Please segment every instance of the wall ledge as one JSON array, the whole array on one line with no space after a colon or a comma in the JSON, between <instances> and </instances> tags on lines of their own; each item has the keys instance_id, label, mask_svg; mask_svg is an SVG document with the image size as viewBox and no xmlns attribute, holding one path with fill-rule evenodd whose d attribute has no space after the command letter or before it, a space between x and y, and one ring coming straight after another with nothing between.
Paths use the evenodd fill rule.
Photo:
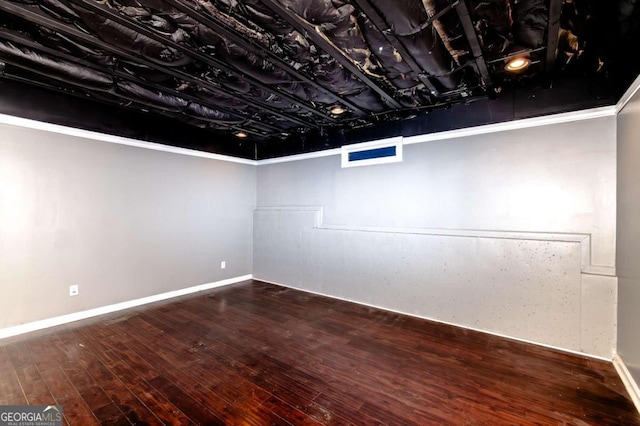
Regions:
<instances>
[{"instance_id":1,"label":"wall ledge","mask_svg":"<svg viewBox=\"0 0 640 426\"><path fill-rule=\"evenodd\" d=\"M640 389L638 385L624 363L619 354L615 354L613 361L613 364L625 387L637 409L640 413Z\"/></svg>"},{"instance_id":2,"label":"wall ledge","mask_svg":"<svg viewBox=\"0 0 640 426\"><path fill-rule=\"evenodd\" d=\"M0 339L6 338L81 320L127 309L151 303L224 286L252 279L252 274L240 276L214 282L199 285L146 297L100 307L65 315L49 318L15 326L0 329Z\"/></svg>"},{"instance_id":3,"label":"wall ledge","mask_svg":"<svg viewBox=\"0 0 640 426\"><path fill-rule=\"evenodd\" d=\"M383 227L333 225L324 223L323 206L259 206L254 211L298 211L315 212L314 228L322 230L403 234L479 238L560 242L580 243L581 253L581 273L591 275L616 276L616 271L614 267L597 265L592 264L592 239L590 233L561 233L539 232L492 230L421 228Z\"/></svg>"}]
</instances>

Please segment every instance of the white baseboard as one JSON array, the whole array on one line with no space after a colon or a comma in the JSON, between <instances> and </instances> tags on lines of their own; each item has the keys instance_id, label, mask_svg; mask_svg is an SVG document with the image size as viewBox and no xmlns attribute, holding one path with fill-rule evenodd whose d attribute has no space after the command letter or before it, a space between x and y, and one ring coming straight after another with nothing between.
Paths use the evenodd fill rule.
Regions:
<instances>
[{"instance_id":1,"label":"white baseboard","mask_svg":"<svg viewBox=\"0 0 640 426\"><path fill-rule=\"evenodd\" d=\"M461 328L491 335L507 339L535 345L571 354L608 362L612 362L612 358L603 357L591 354L537 342L489 331L468 326L449 322L425 316L422 316L401 311L349 299L292 286L283 284L276 282L267 280L253 276L254 280L276 285L308 293L348 302L356 304L412 317Z\"/></svg>"},{"instance_id":2,"label":"white baseboard","mask_svg":"<svg viewBox=\"0 0 640 426\"><path fill-rule=\"evenodd\" d=\"M625 387L635 405L637 410L640 412L640 389L638 385L627 368L620 356L616 354L613 360L613 364Z\"/></svg>"},{"instance_id":3,"label":"white baseboard","mask_svg":"<svg viewBox=\"0 0 640 426\"><path fill-rule=\"evenodd\" d=\"M215 282L203 284L191 287L159 294L87 310L19 325L0 329L0 339L6 338L51 327L106 314L151 303L168 299L232 284L243 281L252 279L252 275L248 274Z\"/></svg>"}]
</instances>

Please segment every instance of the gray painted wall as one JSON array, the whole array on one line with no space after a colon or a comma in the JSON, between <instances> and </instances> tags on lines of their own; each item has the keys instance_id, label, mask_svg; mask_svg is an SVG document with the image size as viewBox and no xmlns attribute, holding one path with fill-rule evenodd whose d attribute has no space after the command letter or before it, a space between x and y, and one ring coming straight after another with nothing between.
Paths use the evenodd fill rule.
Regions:
<instances>
[{"instance_id":1,"label":"gray painted wall","mask_svg":"<svg viewBox=\"0 0 640 426\"><path fill-rule=\"evenodd\" d=\"M290 286L531 341L610 358L615 346L616 280L615 276L616 122L615 116L584 121L404 146L404 163L341 169L339 156L258 166L258 206L254 221L254 277ZM321 206L324 217L319 217L318 209L298 206Z\"/></svg>"},{"instance_id":2,"label":"gray painted wall","mask_svg":"<svg viewBox=\"0 0 640 426\"><path fill-rule=\"evenodd\" d=\"M618 352L637 383L640 383L640 92L636 94L618 116L618 188L617 231L617 270L619 278L618 339Z\"/></svg>"},{"instance_id":3,"label":"gray painted wall","mask_svg":"<svg viewBox=\"0 0 640 426\"><path fill-rule=\"evenodd\" d=\"M252 273L252 217L256 199L256 169L251 166L130 147L0 124L0 328L6 327L248 274ZM80 286L80 296L69 297L68 288L72 283ZM221 260L226 260L227 269L220 270Z\"/></svg>"},{"instance_id":4,"label":"gray painted wall","mask_svg":"<svg viewBox=\"0 0 640 426\"><path fill-rule=\"evenodd\" d=\"M253 273L258 278L332 296L608 358L615 347L616 298L615 253L616 117L604 118L405 146L404 163L341 170L338 156L256 167L135 148L3 125L0 132L0 328ZM68 297L68 285L80 284L80 297ZM226 260L228 269L220 270L220 260Z\"/></svg>"}]
</instances>

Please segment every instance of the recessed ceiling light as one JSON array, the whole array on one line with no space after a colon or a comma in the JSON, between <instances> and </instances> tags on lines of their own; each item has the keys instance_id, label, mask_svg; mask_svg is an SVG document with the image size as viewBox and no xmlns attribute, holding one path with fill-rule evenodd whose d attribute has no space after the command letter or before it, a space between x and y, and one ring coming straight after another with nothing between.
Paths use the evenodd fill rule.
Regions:
<instances>
[{"instance_id":1,"label":"recessed ceiling light","mask_svg":"<svg viewBox=\"0 0 640 426\"><path fill-rule=\"evenodd\" d=\"M247 133L246 133L242 131L239 131L235 133L235 136L239 138L246 138L248 136Z\"/></svg>"},{"instance_id":2,"label":"recessed ceiling light","mask_svg":"<svg viewBox=\"0 0 640 426\"><path fill-rule=\"evenodd\" d=\"M340 115L344 113L345 111L346 110L342 107L338 105L331 107L330 113L336 115Z\"/></svg>"},{"instance_id":3,"label":"recessed ceiling light","mask_svg":"<svg viewBox=\"0 0 640 426\"><path fill-rule=\"evenodd\" d=\"M509 59L505 67L506 71L517 72L522 71L528 67L531 63L530 59L526 57L519 56Z\"/></svg>"}]
</instances>

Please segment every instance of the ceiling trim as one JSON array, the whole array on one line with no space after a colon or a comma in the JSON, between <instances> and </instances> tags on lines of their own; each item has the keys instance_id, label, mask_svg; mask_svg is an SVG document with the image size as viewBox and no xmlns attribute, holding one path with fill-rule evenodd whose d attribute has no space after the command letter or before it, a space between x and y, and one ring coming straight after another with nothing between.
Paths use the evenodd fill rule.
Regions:
<instances>
[{"instance_id":1,"label":"ceiling trim","mask_svg":"<svg viewBox=\"0 0 640 426\"><path fill-rule=\"evenodd\" d=\"M282 157L260 160L256 162L258 166L263 165L282 163L325 157L337 155L341 155L343 149L339 148L330 149L301 154L298 154Z\"/></svg>"},{"instance_id":2,"label":"ceiling trim","mask_svg":"<svg viewBox=\"0 0 640 426\"><path fill-rule=\"evenodd\" d=\"M549 125L559 124L605 117L615 116L616 110L614 106L608 106L570 112L504 122L435 133L414 136L404 138L405 145L471 136L523 129Z\"/></svg>"},{"instance_id":3,"label":"ceiling trim","mask_svg":"<svg viewBox=\"0 0 640 426\"><path fill-rule=\"evenodd\" d=\"M617 103L615 107L617 115L621 110L628 104L631 99L640 89L640 74L629 87Z\"/></svg>"},{"instance_id":4,"label":"ceiling trim","mask_svg":"<svg viewBox=\"0 0 640 426\"><path fill-rule=\"evenodd\" d=\"M5 114L0 114L0 123L20 127L94 140L172 153L235 163L258 166L282 163L341 155L341 148L337 148L326 150L256 161L184 148L176 147L97 132L17 117ZM512 121L408 137L404 137L404 145L421 143L515 130L606 117L615 116L628 102L631 98L640 88L640 75L616 106L610 106Z\"/></svg>"},{"instance_id":5,"label":"ceiling trim","mask_svg":"<svg viewBox=\"0 0 640 426\"><path fill-rule=\"evenodd\" d=\"M486 134L551 125L598 118L615 116L618 110L617 106L609 106L570 112L517 120L500 123L478 126L454 130L414 136L404 137L403 144L405 145L421 143ZM341 155L341 148L308 153L257 161L257 166L304 160L337 155ZM640 77L636 82L640 89Z\"/></svg>"},{"instance_id":6,"label":"ceiling trim","mask_svg":"<svg viewBox=\"0 0 640 426\"><path fill-rule=\"evenodd\" d=\"M25 128L72 136L92 140L112 143L177 154L229 162L256 166L256 161L218 154L154 143L118 136L70 127L49 123L2 114L0 114L0 124L5 124Z\"/></svg>"}]
</instances>

